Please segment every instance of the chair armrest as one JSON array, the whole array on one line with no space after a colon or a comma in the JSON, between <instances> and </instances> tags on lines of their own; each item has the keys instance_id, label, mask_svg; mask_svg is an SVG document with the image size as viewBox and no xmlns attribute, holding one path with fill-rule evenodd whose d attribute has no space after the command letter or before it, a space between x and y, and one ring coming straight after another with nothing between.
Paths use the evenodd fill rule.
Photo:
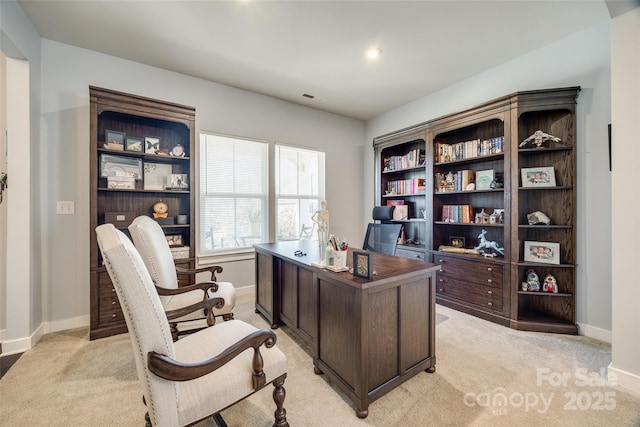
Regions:
<instances>
[{"instance_id":1,"label":"chair armrest","mask_svg":"<svg viewBox=\"0 0 640 427\"><path fill-rule=\"evenodd\" d=\"M198 310L205 310L207 322L208 326L213 326L215 323L215 318L213 314L213 308L222 309L225 303L224 299L220 297L210 297L196 303L173 310L164 311L168 321L176 319Z\"/></svg>"},{"instance_id":2,"label":"chair armrest","mask_svg":"<svg viewBox=\"0 0 640 427\"><path fill-rule=\"evenodd\" d=\"M224 269L220 266L210 266L208 267L204 267L193 269L186 268L180 267L176 267L176 273L183 274L192 275L203 272L211 272L211 281L217 281L216 273L221 273Z\"/></svg>"},{"instance_id":3,"label":"chair armrest","mask_svg":"<svg viewBox=\"0 0 640 427\"><path fill-rule=\"evenodd\" d=\"M175 381L189 381L206 375L218 369L249 348L254 348L253 364L252 362L254 388L258 388L264 386L265 382L265 376L263 370L263 360L259 350L259 346L265 345L268 349L275 345L277 337L273 331L265 329L260 329L246 336L226 349L218 355L206 360L195 363L185 363L177 361L165 355L160 354L154 351L148 353L147 361L149 370L156 375L164 379Z\"/></svg>"},{"instance_id":4,"label":"chair armrest","mask_svg":"<svg viewBox=\"0 0 640 427\"><path fill-rule=\"evenodd\" d=\"M178 295L183 293L190 292L196 290L202 290L206 298L207 291L217 292L218 288L218 284L212 281L206 281L195 284L180 287L171 289L162 287L159 285L154 283L156 290L159 295L166 296Z\"/></svg>"}]
</instances>

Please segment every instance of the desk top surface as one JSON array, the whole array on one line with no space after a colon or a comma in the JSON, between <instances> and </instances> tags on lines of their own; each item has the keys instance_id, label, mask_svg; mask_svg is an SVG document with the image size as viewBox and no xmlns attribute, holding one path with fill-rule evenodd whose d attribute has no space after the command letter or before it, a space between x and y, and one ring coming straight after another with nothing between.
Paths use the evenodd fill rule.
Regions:
<instances>
[{"instance_id":1,"label":"desk top surface","mask_svg":"<svg viewBox=\"0 0 640 427\"><path fill-rule=\"evenodd\" d=\"M319 246L317 241L301 240L303 241L283 241L272 243L255 244L256 251L270 254L307 268L316 270L343 282L350 282L354 284L373 286L391 279L396 280L402 276L413 276L432 273L440 269L439 265L411 259L367 251L373 255L373 262L374 276L372 280L354 276L348 271L336 273L311 265L319 260ZM353 252L362 250L350 248L347 258L347 267L353 267ZM299 256L295 255L296 251L300 251L305 255Z\"/></svg>"}]
</instances>

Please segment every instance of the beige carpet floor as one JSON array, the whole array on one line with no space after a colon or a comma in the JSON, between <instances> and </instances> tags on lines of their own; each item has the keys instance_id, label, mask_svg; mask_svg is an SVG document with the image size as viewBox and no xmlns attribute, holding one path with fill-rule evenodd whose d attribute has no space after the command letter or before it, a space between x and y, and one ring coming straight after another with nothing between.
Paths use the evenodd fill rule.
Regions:
<instances>
[{"instance_id":1,"label":"beige carpet floor","mask_svg":"<svg viewBox=\"0 0 640 427\"><path fill-rule=\"evenodd\" d=\"M278 346L287 354L289 367L285 405L289 423L295 426L640 426L640 397L629 394L615 384L607 385L601 375L611 361L610 346L589 338L515 331L438 305L438 323L436 329L437 371L433 374L421 373L370 405L368 419L358 419L349 400L322 376L314 375L311 358L285 328L278 329ZM82 328L47 335L32 349L26 352L0 381L0 426L143 426L145 411L137 381L131 345L127 334L93 341L88 341L88 329ZM274 407L270 386L222 413L229 426L271 426ZM253 297L240 297L236 309L236 317L260 327L268 327L263 318L253 312ZM200 422L199 427L214 425L211 420Z\"/></svg>"}]
</instances>

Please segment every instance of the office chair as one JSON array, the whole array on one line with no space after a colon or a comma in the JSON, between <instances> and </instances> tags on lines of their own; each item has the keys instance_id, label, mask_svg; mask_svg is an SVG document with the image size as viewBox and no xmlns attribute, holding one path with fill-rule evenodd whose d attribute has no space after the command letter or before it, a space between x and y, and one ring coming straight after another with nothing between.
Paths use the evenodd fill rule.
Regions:
<instances>
[{"instance_id":1,"label":"office chair","mask_svg":"<svg viewBox=\"0 0 640 427\"><path fill-rule=\"evenodd\" d=\"M363 245L363 249L390 255L395 255L397 244L402 228L401 224L397 224L386 222L392 220L394 206L378 206L373 208L372 216L374 221L382 221L379 223L369 223L367 229Z\"/></svg>"}]
</instances>

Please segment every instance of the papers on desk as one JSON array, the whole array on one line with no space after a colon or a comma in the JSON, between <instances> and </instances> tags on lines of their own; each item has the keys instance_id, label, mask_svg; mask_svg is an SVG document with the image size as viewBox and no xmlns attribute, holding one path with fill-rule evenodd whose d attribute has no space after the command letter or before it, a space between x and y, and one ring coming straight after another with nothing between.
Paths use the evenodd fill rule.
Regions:
<instances>
[{"instance_id":1,"label":"papers on desk","mask_svg":"<svg viewBox=\"0 0 640 427\"><path fill-rule=\"evenodd\" d=\"M328 270L332 272L342 272L347 271L350 269L347 267L339 267L336 265L332 265L328 267L325 268Z\"/></svg>"}]
</instances>

